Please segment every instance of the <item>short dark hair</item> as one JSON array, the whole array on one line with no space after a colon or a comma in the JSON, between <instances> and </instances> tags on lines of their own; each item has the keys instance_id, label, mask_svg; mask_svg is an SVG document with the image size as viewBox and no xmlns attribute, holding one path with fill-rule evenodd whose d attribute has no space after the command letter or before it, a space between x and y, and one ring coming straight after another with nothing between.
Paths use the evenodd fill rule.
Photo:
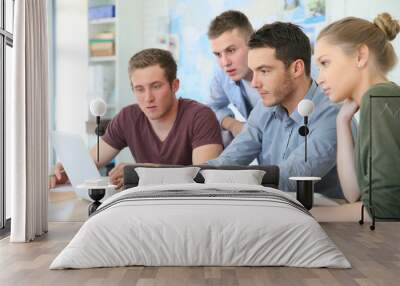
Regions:
<instances>
[{"instance_id":1,"label":"short dark hair","mask_svg":"<svg viewBox=\"0 0 400 286\"><path fill-rule=\"evenodd\" d=\"M213 19L209 26L208 33L208 39L214 39L218 37L227 31L231 31L236 28L243 33L246 39L253 33L253 29L251 24L246 15L239 11L232 10L228 10L219 15Z\"/></svg>"},{"instance_id":2,"label":"short dark hair","mask_svg":"<svg viewBox=\"0 0 400 286\"><path fill-rule=\"evenodd\" d=\"M150 66L159 65L164 71L167 79L170 84L176 79L177 75L177 65L170 51L153 48L149 49L145 49L133 55L129 61L128 71L129 77L134 70L139 69L145 68Z\"/></svg>"},{"instance_id":3,"label":"short dark hair","mask_svg":"<svg viewBox=\"0 0 400 286\"><path fill-rule=\"evenodd\" d=\"M265 25L251 35L248 45L250 49L266 47L273 48L275 49L276 58L284 63L287 68L288 66L296 60L300 59L304 61L306 75L310 77L311 51L310 41L300 27L292 23L274 22L274 23Z\"/></svg>"}]
</instances>

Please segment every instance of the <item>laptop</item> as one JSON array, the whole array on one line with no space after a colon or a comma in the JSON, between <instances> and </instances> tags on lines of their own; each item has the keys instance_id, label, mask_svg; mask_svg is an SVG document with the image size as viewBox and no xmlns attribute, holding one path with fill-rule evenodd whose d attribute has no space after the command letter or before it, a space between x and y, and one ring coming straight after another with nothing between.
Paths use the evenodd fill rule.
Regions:
<instances>
[{"instance_id":1,"label":"laptop","mask_svg":"<svg viewBox=\"0 0 400 286\"><path fill-rule=\"evenodd\" d=\"M52 141L58 161L62 163L71 183L72 186L78 197L88 200L92 200L88 195L88 190L86 189L77 188L77 186L84 184L86 180L92 180L102 178L91 156L80 135L56 131L52 131ZM106 194L103 200L117 192L112 188L106 188Z\"/></svg>"}]
</instances>

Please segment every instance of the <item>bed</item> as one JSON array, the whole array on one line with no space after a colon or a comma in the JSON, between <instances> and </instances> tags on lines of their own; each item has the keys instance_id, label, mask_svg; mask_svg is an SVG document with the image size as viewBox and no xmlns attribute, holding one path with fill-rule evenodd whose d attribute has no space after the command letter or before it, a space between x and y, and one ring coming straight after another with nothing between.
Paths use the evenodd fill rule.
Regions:
<instances>
[{"instance_id":1,"label":"bed","mask_svg":"<svg viewBox=\"0 0 400 286\"><path fill-rule=\"evenodd\" d=\"M186 183L131 187L105 200L99 208L85 223L67 246L50 265L50 269L109 267L136 265L153 266L277 266L351 268L349 262L307 210L298 202L283 192L269 186L231 183ZM265 173L262 182L274 185L277 179L271 180L271 174Z\"/></svg>"}]
</instances>

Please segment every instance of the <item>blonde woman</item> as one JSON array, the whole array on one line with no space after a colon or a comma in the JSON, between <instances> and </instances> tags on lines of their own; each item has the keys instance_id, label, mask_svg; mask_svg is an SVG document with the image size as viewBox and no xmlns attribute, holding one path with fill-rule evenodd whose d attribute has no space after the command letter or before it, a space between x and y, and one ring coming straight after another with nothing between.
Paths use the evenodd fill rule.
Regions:
<instances>
[{"instance_id":1,"label":"blonde woman","mask_svg":"<svg viewBox=\"0 0 400 286\"><path fill-rule=\"evenodd\" d=\"M400 87L387 79L387 73L396 65L397 57L391 42L400 31L399 22L394 20L387 12L377 16L373 22L358 18L350 17L334 22L323 29L318 36L315 51L315 57L320 68L318 81L331 101L344 103L337 117L337 163L340 182L346 199L350 202L354 202L361 198L365 206L369 207L369 185L370 123L370 96L400 96ZM372 156L372 168L373 178L372 183L374 212L376 216L388 218L400 217L400 109L400 99L380 99L373 101L373 118L371 135L374 142ZM351 119L360 108L360 113L358 134L354 143L351 129Z\"/></svg>"}]
</instances>

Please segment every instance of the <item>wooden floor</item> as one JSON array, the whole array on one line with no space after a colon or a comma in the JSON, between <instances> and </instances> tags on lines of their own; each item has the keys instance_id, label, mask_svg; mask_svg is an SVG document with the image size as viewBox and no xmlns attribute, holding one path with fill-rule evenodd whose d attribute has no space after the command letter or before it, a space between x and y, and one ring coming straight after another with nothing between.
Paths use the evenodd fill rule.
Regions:
<instances>
[{"instance_id":1,"label":"wooden floor","mask_svg":"<svg viewBox=\"0 0 400 286\"><path fill-rule=\"evenodd\" d=\"M369 231L369 224L361 226L356 223L320 223L330 237L342 251L352 264L353 268L348 270L334 269L312 269L281 267L131 267L76 270L47 270L52 261L67 244L78 230L87 216L86 211L87 202L78 200L72 204L64 205L66 200L52 198L49 207L49 219L57 222L49 222L49 232L31 243L25 244L10 244L8 238L0 241L0 286L35 285L66 285L70 286L79 285L165 285L169 286L190 285L316 285L400 285L400 222L384 222L378 223L375 232ZM60 205L65 207L62 212L54 210L59 209ZM70 222L61 222L68 219Z\"/></svg>"},{"instance_id":2,"label":"wooden floor","mask_svg":"<svg viewBox=\"0 0 400 286\"><path fill-rule=\"evenodd\" d=\"M169 286L182 285L329 285L399 285L400 261L400 223L379 223L375 231L371 232L367 225L362 226L352 223L322 223L323 227L331 238L344 253L354 267L350 270L328 269L311 269L280 267L132 267L77 270L48 270L50 263L70 240L82 224L78 222L54 222L49 224L49 233L29 244L10 244L7 239L0 241L0 285L4 286L31 285L129 285L165 285Z\"/></svg>"},{"instance_id":3,"label":"wooden floor","mask_svg":"<svg viewBox=\"0 0 400 286\"><path fill-rule=\"evenodd\" d=\"M50 192L49 195L48 214L48 218L50 222L84 222L88 217L88 206L90 202L86 200L77 198L76 194L73 192Z\"/></svg>"}]
</instances>

